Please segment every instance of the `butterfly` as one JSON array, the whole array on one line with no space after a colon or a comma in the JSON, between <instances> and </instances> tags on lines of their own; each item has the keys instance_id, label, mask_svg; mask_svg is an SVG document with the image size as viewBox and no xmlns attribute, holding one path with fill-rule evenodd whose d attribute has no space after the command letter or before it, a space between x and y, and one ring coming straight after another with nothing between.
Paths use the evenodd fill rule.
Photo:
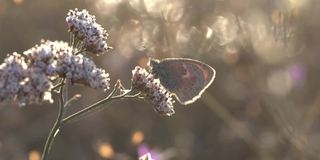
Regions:
<instances>
[{"instance_id":1,"label":"butterfly","mask_svg":"<svg viewBox=\"0 0 320 160\"><path fill-rule=\"evenodd\" d=\"M153 59L149 59L148 65L150 66L151 72L156 78L159 78L161 84L169 91L174 94L177 99L181 104L185 105L190 104L194 102L199 99L205 90L210 86L214 79L217 72L209 65L197 60L185 58L167 58L161 60Z\"/></svg>"}]
</instances>

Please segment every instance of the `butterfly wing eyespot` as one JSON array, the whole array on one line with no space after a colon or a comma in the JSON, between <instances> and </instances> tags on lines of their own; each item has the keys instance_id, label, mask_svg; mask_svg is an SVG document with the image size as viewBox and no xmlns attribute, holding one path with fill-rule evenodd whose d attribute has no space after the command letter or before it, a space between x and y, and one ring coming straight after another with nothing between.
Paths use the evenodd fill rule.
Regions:
<instances>
[{"instance_id":1,"label":"butterfly wing eyespot","mask_svg":"<svg viewBox=\"0 0 320 160\"><path fill-rule=\"evenodd\" d=\"M183 64L187 66L187 73L189 74L184 75L183 78L180 83L181 83L181 87L179 87L175 93L177 97L177 98L181 104L186 105L194 102L201 97L201 95L205 90L211 83L211 79L213 78L213 70L204 64L196 61L185 61Z\"/></svg>"}]
</instances>

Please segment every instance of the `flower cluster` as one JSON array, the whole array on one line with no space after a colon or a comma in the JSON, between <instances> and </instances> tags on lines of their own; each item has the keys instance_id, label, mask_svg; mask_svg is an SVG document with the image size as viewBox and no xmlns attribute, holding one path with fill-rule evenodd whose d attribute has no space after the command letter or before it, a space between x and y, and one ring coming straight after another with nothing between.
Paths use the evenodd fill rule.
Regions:
<instances>
[{"instance_id":1,"label":"flower cluster","mask_svg":"<svg viewBox=\"0 0 320 160\"><path fill-rule=\"evenodd\" d=\"M69 32L73 33L75 37L79 40L81 40L86 51L91 52L95 54L103 53L109 50L111 47L108 46L106 42L108 35L107 31L103 28L100 24L96 23L96 19L95 16L89 14L87 10L84 10L80 11L76 8L75 10L70 10L67 15L66 20L69 30Z\"/></svg>"},{"instance_id":2,"label":"flower cluster","mask_svg":"<svg viewBox=\"0 0 320 160\"><path fill-rule=\"evenodd\" d=\"M62 56L69 55L69 56L73 55L73 49L69 47L67 43L60 41L53 41L55 42L42 40L40 45L36 45L30 49L22 53L28 58L28 63L30 66L42 69L44 73L45 73L49 76L55 76L51 78L55 78L57 75L56 73L58 65L57 64L60 60Z\"/></svg>"},{"instance_id":3,"label":"flower cluster","mask_svg":"<svg viewBox=\"0 0 320 160\"><path fill-rule=\"evenodd\" d=\"M51 89L53 86L51 81L50 83L49 77L43 72L41 68L35 67L30 67L25 70L24 71L24 79L19 83L20 87L20 89L17 95L18 105L23 106L34 103L40 103L44 101L48 102L53 103L53 100L51 94Z\"/></svg>"},{"instance_id":4,"label":"flower cluster","mask_svg":"<svg viewBox=\"0 0 320 160\"><path fill-rule=\"evenodd\" d=\"M135 68L132 72L132 83L133 89L140 91L146 94L146 97L150 99L154 106L155 111L159 113L161 115L170 116L174 114L175 113L173 105L174 104L174 100L172 98L172 94L163 87L160 83L159 79L155 79L153 75L149 73L144 69L140 67L135 67Z\"/></svg>"},{"instance_id":5,"label":"flower cluster","mask_svg":"<svg viewBox=\"0 0 320 160\"><path fill-rule=\"evenodd\" d=\"M52 85L45 73L39 68L31 66L28 66L24 57L16 53L7 56L3 64L0 65L0 102L6 102L11 101L16 99L19 105L23 106L30 103L38 103L42 101L47 101L52 102L50 91Z\"/></svg>"},{"instance_id":6,"label":"flower cluster","mask_svg":"<svg viewBox=\"0 0 320 160\"><path fill-rule=\"evenodd\" d=\"M4 61L5 62L0 65L0 101L7 102L13 100L16 96L20 89L20 82L24 79L23 74L24 76L24 71L26 70L27 66L23 57L16 53L11 54L13 55L7 55L7 56Z\"/></svg>"},{"instance_id":7,"label":"flower cluster","mask_svg":"<svg viewBox=\"0 0 320 160\"><path fill-rule=\"evenodd\" d=\"M110 85L109 80L110 82L109 74L105 72L105 70L96 67L95 63L90 59L85 57L82 55L77 55L63 54L65 55L60 55L57 57L56 70L57 74L61 76L62 77L66 77L72 83L78 83L90 86L91 88L98 89L102 89L106 90L109 89Z\"/></svg>"},{"instance_id":8,"label":"flower cluster","mask_svg":"<svg viewBox=\"0 0 320 160\"><path fill-rule=\"evenodd\" d=\"M15 53L8 55L3 64L0 65L0 102L6 102L14 100L17 100L19 105L22 106L33 103L39 103L44 101L53 102L51 95L51 90L53 86L52 80L56 79L58 77L62 77L73 83L84 84L96 89L109 89L110 85L109 83L110 79L108 74L103 69L97 68L92 60L81 55L76 55L74 51L69 47L67 43L60 41L42 41L40 45L37 45L23 53L25 57L17 53Z\"/></svg>"},{"instance_id":9,"label":"flower cluster","mask_svg":"<svg viewBox=\"0 0 320 160\"><path fill-rule=\"evenodd\" d=\"M57 76L67 78L70 82L82 84L87 85L95 89L109 89L110 86L109 79L110 81L109 74L105 72L105 70L96 67L95 63L89 58L85 57L81 54L76 55L72 48L68 46L67 42L57 41L42 41L42 43L24 52L24 53L30 60L32 65L38 66L46 73L50 76Z\"/></svg>"}]
</instances>

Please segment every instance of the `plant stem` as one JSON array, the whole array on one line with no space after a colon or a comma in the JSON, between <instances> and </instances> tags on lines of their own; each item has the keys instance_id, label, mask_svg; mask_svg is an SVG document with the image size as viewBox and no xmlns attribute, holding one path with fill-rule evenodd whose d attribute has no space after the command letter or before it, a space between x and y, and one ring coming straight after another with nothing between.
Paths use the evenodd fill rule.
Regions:
<instances>
[{"instance_id":1,"label":"plant stem","mask_svg":"<svg viewBox=\"0 0 320 160\"><path fill-rule=\"evenodd\" d=\"M64 104L63 93L64 87L62 86L60 87L59 96L59 110L57 118L52 129L51 130L49 135L47 139L45 144L44 149L42 156L42 160L46 160L47 158L54 140L58 133L59 133L63 118L64 108Z\"/></svg>"},{"instance_id":2,"label":"plant stem","mask_svg":"<svg viewBox=\"0 0 320 160\"><path fill-rule=\"evenodd\" d=\"M52 87L54 88L51 89L52 91L58 89L58 88L63 86L65 83L63 82L60 83L56 85Z\"/></svg>"},{"instance_id":3,"label":"plant stem","mask_svg":"<svg viewBox=\"0 0 320 160\"><path fill-rule=\"evenodd\" d=\"M101 107L101 105L112 101L115 100L123 98L135 98L139 95L135 95L133 96L127 94L131 93L131 90L120 95L114 96L113 95L114 91L110 93L107 97L97 102L96 103L89 106L63 119L62 122L64 124L76 118L87 114L92 111Z\"/></svg>"},{"instance_id":4,"label":"plant stem","mask_svg":"<svg viewBox=\"0 0 320 160\"><path fill-rule=\"evenodd\" d=\"M74 55L77 55L85 51L86 50L82 50L81 48L81 50L75 53Z\"/></svg>"},{"instance_id":5,"label":"plant stem","mask_svg":"<svg viewBox=\"0 0 320 160\"><path fill-rule=\"evenodd\" d=\"M103 107L100 105L110 102L114 100L125 98L135 98L137 97L141 94L139 93L131 95L130 94L130 93L134 92L130 89L119 95L114 96L114 95L118 88L120 84L120 80L119 82L118 80L114 87L114 88L109 95L105 98L73 114L65 118L64 117L64 108L69 104L64 102L64 94L63 96L64 90L64 80L65 82L64 78L61 83L60 83L54 87L56 89L60 87L59 94L59 112L57 118L51 131L47 139L45 144L44 149L42 156L42 160L47 160L52 145L56 137L60 131L61 126L70 121L81 116L83 116L100 107Z\"/></svg>"}]
</instances>

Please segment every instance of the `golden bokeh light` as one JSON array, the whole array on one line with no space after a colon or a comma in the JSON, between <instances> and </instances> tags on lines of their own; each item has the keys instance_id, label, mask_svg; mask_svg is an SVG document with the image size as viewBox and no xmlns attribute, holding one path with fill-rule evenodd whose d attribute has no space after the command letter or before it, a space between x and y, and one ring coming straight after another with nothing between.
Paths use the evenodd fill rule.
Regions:
<instances>
[{"instance_id":1,"label":"golden bokeh light","mask_svg":"<svg viewBox=\"0 0 320 160\"><path fill-rule=\"evenodd\" d=\"M114 154L114 151L112 147L109 143L103 143L99 144L98 148L98 152L101 157L108 159L108 158L112 158Z\"/></svg>"},{"instance_id":2,"label":"golden bokeh light","mask_svg":"<svg viewBox=\"0 0 320 160\"><path fill-rule=\"evenodd\" d=\"M14 4L19 5L20 5L25 1L23 0L13 0Z\"/></svg>"},{"instance_id":3,"label":"golden bokeh light","mask_svg":"<svg viewBox=\"0 0 320 160\"><path fill-rule=\"evenodd\" d=\"M206 38L209 39L211 38L213 32L211 28L209 27L207 27Z\"/></svg>"},{"instance_id":4,"label":"golden bokeh light","mask_svg":"<svg viewBox=\"0 0 320 160\"><path fill-rule=\"evenodd\" d=\"M41 155L39 151L35 150L33 150L29 152L28 156L28 160L40 160L41 159Z\"/></svg>"},{"instance_id":5,"label":"golden bokeh light","mask_svg":"<svg viewBox=\"0 0 320 160\"><path fill-rule=\"evenodd\" d=\"M139 131L135 131L132 135L132 136L131 140L134 145L140 144L144 139L144 135L143 132Z\"/></svg>"}]
</instances>

